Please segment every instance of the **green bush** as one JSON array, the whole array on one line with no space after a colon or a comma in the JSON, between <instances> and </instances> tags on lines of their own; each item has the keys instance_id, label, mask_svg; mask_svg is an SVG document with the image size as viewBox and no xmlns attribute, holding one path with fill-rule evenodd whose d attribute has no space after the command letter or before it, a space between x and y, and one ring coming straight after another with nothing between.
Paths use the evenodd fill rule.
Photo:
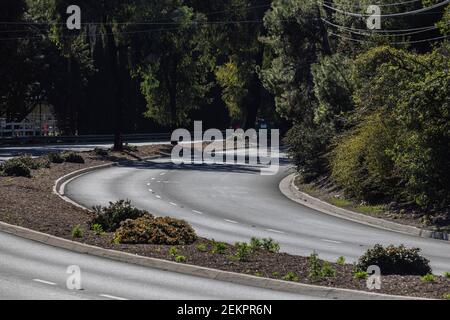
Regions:
<instances>
[{"instance_id":1,"label":"green bush","mask_svg":"<svg viewBox=\"0 0 450 320\"><path fill-rule=\"evenodd\" d=\"M177 256L178 254L178 249L175 247L170 247L168 253L172 256Z\"/></svg>"},{"instance_id":2,"label":"green bush","mask_svg":"<svg viewBox=\"0 0 450 320\"><path fill-rule=\"evenodd\" d=\"M270 252L274 253L278 253L280 249L280 245L272 239L270 238L258 239L260 238L253 237L251 240L250 245L253 251L260 249L263 249Z\"/></svg>"},{"instance_id":3,"label":"green bush","mask_svg":"<svg viewBox=\"0 0 450 320\"><path fill-rule=\"evenodd\" d=\"M398 180L394 173L394 163L387 152L393 148L395 140L395 126L380 115L376 114L369 117L358 127L354 131L340 139L332 152L330 161L333 180L350 196L362 200L366 200L372 202L383 201L386 197L395 198L398 193Z\"/></svg>"},{"instance_id":4,"label":"green bush","mask_svg":"<svg viewBox=\"0 0 450 320\"><path fill-rule=\"evenodd\" d=\"M83 230L80 225L78 225L74 227L72 231L72 237L75 238L82 238L84 233Z\"/></svg>"},{"instance_id":5,"label":"green bush","mask_svg":"<svg viewBox=\"0 0 450 320\"><path fill-rule=\"evenodd\" d=\"M354 277L357 279L366 279L368 277L368 273L365 271L358 271L354 272Z\"/></svg>"},{"instance_id":6,"label":"green bush","mask_svg":"<svg viewBox=\"0 0 450 320\"><path fill-rule=\"evenodd\" d=\"M203 243L201 243L197 245L196 248L198 251L202 252L206 252L207 250L207 245Z\"/></svg>"},{"instance_id":7,"label":"green bush","mask_svg":"<svg viewBox=\"0 0 450 320\"><path fill-rule=\"evenodd\" d=\"M193 228L189 224L184 221L168 217L162 217L154 218L148 214L134 220L129 219L123 222L114 235L118 242L125 244L150 244L173 245L186 245L191 244L197 240L196 234Z\"/></svg>"},{"instance_id":8,"label":"green bush","mask_svg":"<svg viewBox=\"0 0 450 320\"><path fill-rule=\"evenodd\" d=\"M338 258L336 262L336 264L341 265L341 266L345 265L346 261L346 259L342 256Z\"/></svg>"},{"instance_id":9,"label":"green bush","mask_svg":"<svg viewBox=\"0 0 450 320\"><path fill-rule=\"evenodd\" d=\"M1 165L1 171L3 171L3 175L7 176L24 177L30 178L31 176L31 172L29 167L17 158L13 158L6 161Z\"/></svg>"},{"instance_id":10,"label":"green bush","mask_svg":"<svg viewBox=\"0 0 450 320\"><path fill-rule=\"evenodd\" d=\"M83 164L85 163L84 158L80 155L76 153L72 152L68 152L70 153L65 153L64 152L63 157L65 161L65 162L72 163Z\"/></svg>"},{"instance_id":11,"label":"green bush","mask_svg":"<svg viewBox=\"0 0 450 320\"><path fill-rule=\"evenodd\" d=\"M253 251L251 245L245 242L237 242L235 243L236 251L235 256L238 260L242 262L248 262Z\"/></svg>"},{"instance_id":12,"label":"green bush","mask_svg":"<svg viewBox=\"0 0 450 320\"><path fill-rule=\"evenodd\" d=\"M281 279L285 281L299 282L299 278L297 274L293 272L289 272Z\"/></svg>"},{"instance_id":13,"label":"green bush","mask_svg":"<svg viewBox=\"0 0 450 320\"><path fill-rule=\"evenodd\" d=\"M30 169L32 170L36 170L47 167L47 169L50 165L48 162L43 159L39 158L33 158L29 155L23 155L16 158L16 159L21 162Z\"/></svg>"},{"instance_id":14,"label":"green bush","mask_svg":"<svg viewBox=\"0 0 450 320\"><path fill-rule=\"evenodd\" d=\"M422 275L421 280L424 282L434 282L436 278L433 274L427 274L423 276Z\"/></svg>"},{"instance_id":15,"label":"green bush","mask_svg":"<svg viewBox=\"0 0 450 320\"><path fill-rule=\"evenodd\" d=\"M179 255L181 256L176 256L175 261L178 263L185 263L187 260L188 259L184 256Z\"/></svg>"},{"instance_id":16,"label":"green bush","mask_svg":"<svg viewBox=\"0 0 450 320\"><path fill-rule=\"evenodd\" d=\"M60 164L64 162L65 161L63 155L62 157L61 153L51 152L53 153L49 153L47 156L50 162L56 164Z\"/></svg>"},{"instance_id":17,"label":"green bush","mask_svg":"<svg viewBox=\"0 0 450 320\"><path fill-rule=\"evenodd\" d=\"M332 277L336 276L336 271L328 262L324 262L320 261L318 254L315 252L308 257L308 270L309 268L308 278L312 281L316 281L321 280L324 278Z\"/></svg>"},{"instance_id":18,"label":"green bush","mask_svg":"<svg viewBox=\"0 0 450 320\"><path fill-rule=\"evenodd\" d=\"M91 228L91 229L97 236L105 234L104 233L104 231L102 225L98 224L93 224Z\"/></svg>"},{"instance_id":19,"label":"green bush","mask_svg":"<svg viewBox=\"0 0 450 320\"><path fill-rule=\"evenodd\" d=\"M431 268L428 260L419 254L421 250L417 248L408 249L403 246L396 247L392 245L386 248L378 244L366 252L359 260L357 266L358 270L366 270L370 265L375 265L379 266L383 275L420 275L422 276L431 273Z\"/></svg>"},{"instance_id":20,"label":"green bush","mask_svg":"<svg viewBox=\"0 0 450 320\"><path fill-rule=\"evenodd\" d=\"M443 299L446 300L450 300L450 293L446 293L443 295Z\"/></svg>"},{"instance_id":21,"label":"green bush","mask_svg":"<svg viewBox=\"0 0 450 320\"><path fill-rule=\"evenodd\" d=\"M110 202L109 207L104 207L98 206L93 208L95 213L95 216L91 223L92 225L97 224L101 225L104 231L110 232L114 232L120 227L120 223L126 220L131 219L135 219L144 216L144 215L151 216L147 211L138 209L131 205L131 201L127 200L121 200L114 203Z\"/></svg>"},{"instance_id":22,"label":"green bush","mask_svg":"<svg viewBox=\"0 0 450 320\"><path fill-rule=\"evenodd\" d=\"M444 275L445 278L449 278L450 280L450 272L445 272Z\"/></svg>"},{"instance_id":23,"label":"green bush","mask_svg":"<svg viewBox=\"0 0 450 320\"><path fill-rule=\"evenodd\" d=\"M225 254L226 250L227 250L228 246L226 243L222 242L217 242L213 240L212 245L212 253L215 254Z\"/></svg>"}]
</instances>

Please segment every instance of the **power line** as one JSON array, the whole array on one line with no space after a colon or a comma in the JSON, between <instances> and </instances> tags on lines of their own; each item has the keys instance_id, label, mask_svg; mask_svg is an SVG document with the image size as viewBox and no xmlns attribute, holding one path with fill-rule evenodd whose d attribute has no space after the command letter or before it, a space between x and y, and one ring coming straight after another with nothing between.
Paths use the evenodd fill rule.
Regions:
<instances>
[{"instance_id":1,"label":"power line","mask_svg":"<svg viewBox=\"0 0 450 320\"><path fill-rule=\"evenodd\" d=\"M429 42L450 38L450 35L445 35L447 36L442 36L438 37L425 39L421 40L411 41L391 42L389 42L389 44L396 45L409 44L413 44ZM345 36L339 35L329 31L329 34L334 36L340 38L351 41L365 44L369 43L373 44L377 44L377 42L373 41L357 39L352 38Z\"/></svg>"},{"instance_id":2,"label":"power line","mask_svg":"<svg viewBox=\"0 0 450 320\"><path fill-rule=\"evenodd\" d=\"M391 17L395 17L412 15L425 14L436 14L426 12L443 6L450 3L450 0L446 0L439 3L432 5L428 7L410 11L395 13L378 15L376 16L386 18ZM374 16L371 14L360 14L339 9L335 7L325 4L327 3L321 2L324 7L339 13L346 15L355 17L364 18Z\"/></svg>"},{"instance_id":3,"label":"power line","mask_svg":"<svg viewBox=\"0 0 450 320\"><path fill-rule=\"evenodd\" d=\"M406 1L393 3L385 4L374 4L376 3L372 4L375 5L379 7L387 7L398 6L415 3L420 2L422 1L420 0L409 0L411 1ZM332 5L337 6L331 2L323 1L323 3L332 6ZM366 7L359 5L361 4L358 4L353 7L360 8L364 8ZM345 5L341 4L337 4L337 5L341 7L345 7Z\"/></svg>"},{"instance_id":4,"label":"power line","mask_svg":"<svg viewBox=\"0 0 450 320\"><path fill-rule=\"evenodd\" d=\"M438 29L438 26L430 26L418 28L402 29L380 30L375 29L373 30L353 28L348 27L336 24L322 18L321 20L327 24L338 29L346 31L355 34L361 35L365 35L369 36L375 34L379 34L385 36L404 36L418 34ZM449 23L445 25L450 25Z\"/></svg>"}]
</instances>

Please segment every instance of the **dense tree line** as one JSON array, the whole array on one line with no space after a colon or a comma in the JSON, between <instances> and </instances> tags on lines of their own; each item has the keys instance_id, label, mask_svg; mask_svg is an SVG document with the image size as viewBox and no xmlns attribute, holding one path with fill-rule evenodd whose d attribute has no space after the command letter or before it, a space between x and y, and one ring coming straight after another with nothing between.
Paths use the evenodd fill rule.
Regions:
<instances>
[{"instance_id":1,"label":"dense tree line","mask_svg":"<svg viewBox=\"0 0 450 320\"><path fill-rule=\"evenodd\" d=\"M450 206L449 59L450 7L437 0L397 1L377 0L382 10L382 29L373 31L366 27L368 0L328 0L321 2L310 0L107 0L3 0L0 9L1 49L0 115L20 121L37 103L45 102L55 107L59 125L64 133L116 133L116 146L121 147L120 133L157 131L192 125L192 120L203 120L206 126L224 128L232 125L253 128L258 118L264 118L275 127L290 129L286 138L292 156L305 181L327 177L353 197L370 202L394 201L410 203L429 212L440 212ZM67 6L77 3L82 9L82 28L78 32L65 28Z\"/></svg>"}]
</instances>

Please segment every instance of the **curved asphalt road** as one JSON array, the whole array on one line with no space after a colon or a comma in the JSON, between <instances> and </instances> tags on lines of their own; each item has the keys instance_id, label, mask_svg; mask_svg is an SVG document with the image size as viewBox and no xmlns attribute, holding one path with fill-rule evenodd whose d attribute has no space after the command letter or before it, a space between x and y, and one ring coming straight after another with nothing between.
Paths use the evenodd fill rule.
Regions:
<instances>
[{"instance_id":1,"label":"curved asphalt road","mask_svg":"<svg viewBox=\"0 0 450 320\"><path fill-rule=\"evenodd\" d=\"M219 299L223 300L246 299L256 300L277 299L314 299L311 297L257 288L153 269L114 261L76 253L52 247L0 232L0 299L38 299L156 299L170 299L181 300L198 299L205 300ZM65 270L72 265L77 265L81 268L82 291L72 291L65 288L68 275Z\"/></svg>"},{"instance_id":2,"label":"curved asphalt road","mask_svg":"<svg viewBox=\"0 0 450 320\"><path fill-rule=\"evenodd\" d=\"M286 198L278 189L279 181L290 171L286 161L276 176L260 176L259 168L246 165L188 165L178 166L171 163L169 159L159 159L138 164L127 164L86 174L70 182L66 187L66 196L87 207L95 205L107 205L110 200L130 199L135 206L146 209L157 215L177 217L189 221L201 236L227 242L247 241L252 237L272 237L281 244L282 251L303 255L308 255L315 250L323 258L334 261L340 256L346 257L348 261L354 261L369 247L378 243L386 245L395 244L421 248L425 256L430 259L435 273L450 271L450 243L442 241L411 236L364 225L330 216L302 206Z\"/></svg>"}]
</instances>

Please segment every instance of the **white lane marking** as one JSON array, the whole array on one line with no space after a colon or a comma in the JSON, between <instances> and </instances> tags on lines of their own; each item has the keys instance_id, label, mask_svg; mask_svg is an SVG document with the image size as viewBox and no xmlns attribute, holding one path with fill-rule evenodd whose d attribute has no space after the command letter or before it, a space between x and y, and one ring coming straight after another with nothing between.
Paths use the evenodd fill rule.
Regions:
<instances>
[{"instance_id":1,"label":"white lane marking","mask_svg":"<svg viewBox=\"0 0 450 320\"><path fill-rule=\"evenodd\" d=\"M39 279L33 279L33 281L49 285L56 286L57 284L53 282L43 280Z\"/></svg>"},{"instance_id":2,"label":"white lane marking","mask_svg":"<svg viewBox=\"0 0 450 320\"><path fill-rule=\"evenodd\" d=\"M156 198L161 199L161 196L157 195L156 194Z\"/></svg>"},{"instance_id":3,"label":"white lane marking","mask_svg":"<svg viewBox=\"0 0 450 320\"><path fill-rule=\"evenodd\" d=\"M336 244L342 244L342 242L333 240L325 239L321 239L322 241Z\"/></svg>"},{"instance_id":4,"label":"white lane marking","mask_svg":"<svg viewBox=\"0 0 450 320\"><path fill-rule=\"evenodd\" d=\"M193 213L194 211L194 213L202 215L204 213L196 210L192 210Z\"/></svg>"},{"instance_id":5,"label":"white lane marking","mask_svg":"<svg viewBox=\"0 0 450 320\"><path fill-rule=\"evenodd\" d=\"M150 186L151 184L152 183L147 183L147 186Z\"/></svg>"},{"instance_id":6,"label":"white lane marking","mask_svg":"<svg viewBox=\"0 0 450 320\"><path fill-rule=\"evenodd\" d=\"M169 202L169 204L171 204L173 206L179 206L177 204L173 202Z\"/></svg>"},{"instance_id":7,"label":"white lane marking","mask_svg":"<svg viewBox=\"0 0 450 320\"><path fill-rule=\"evenodd\" d=\"M153 190L152 189L148 189L149 192L153 192Z\"/></svg>"},{"instance_id":8,"label":"white lane marking","mask_svg":"<svg viewBox=\"0 0 450 320\"><path fill-rule=\"evenodd\" d=\"M154 176L152 179L151 177L151 180L155 180Z\"/></svg>"},{"instance_id":9,"label":"white lane marking","mask_svg":"<svg viewBox=\"0 0 450 320\"><path fill-rule=\"evenodd\" d=\"M100 296L106 298L116 300L121 300L123 301L128 300L128 299L116 296L114 296L106 294L100 294Z\"/></svg>"},{"instance_id":10,"label":"white lane marking","mask_svg":"<svg viewBox=\"0 0 450 320\"><path fill-rule=\"evenodd\" d=\"M157 183L161 183L161 181L157 181Z\"/></svg>"},{"instance_id":11,"label":"white lane marking","mask_svg":"<svg viewBox=\"0 0 450 320\"><path fill-rule=\"evenodd\" d=\"M163 171L160 175L161 176L163 176L167 173L164 172Z\"/></svg>"},{"instance_id":12,"label":"white lane marking","mask_svg":"<svg viewBox=\"0 0 450 320\"><path fill-rule=\"evenodd\" d=\"M224 221L234 224L238 224L238 222L232 220L224 219Z\"/></svg>"},{"instance_id":13,"label":"white lane marking","mask_svg":"<svg viewBox=\"0 0 450 320\"><path fill-rule=\"evenodd\" d=\"M275 233L284 234L285 234L285 232L273 229L264 229L267 231Z\"/></svg>"}]
</instances>

